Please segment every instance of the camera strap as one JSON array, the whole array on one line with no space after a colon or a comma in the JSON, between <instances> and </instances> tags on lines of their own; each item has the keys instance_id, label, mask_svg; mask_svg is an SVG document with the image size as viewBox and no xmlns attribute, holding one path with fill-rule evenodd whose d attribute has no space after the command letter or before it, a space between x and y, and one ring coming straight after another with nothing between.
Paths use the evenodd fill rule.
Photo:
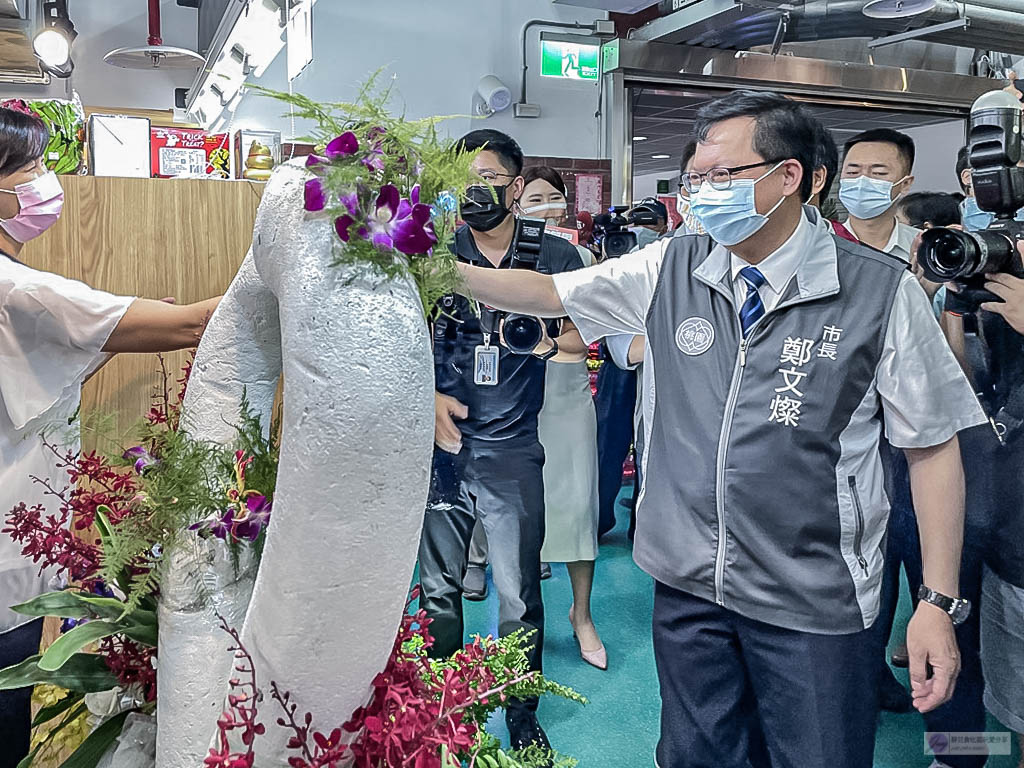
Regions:
<instances>
[{"instance_id":1,"label":"camera strap","mask_svg":"<svg viewBox=\"0 0 1024 768\"><path fill-rule=\"evenodd\" d=\"M995 415L990 417L990 421L1001 444L1005 446L1017 437L1024 423L1024 382L1018 382L1013 386L1005 403Z\"/></svg>"}]
</instances>

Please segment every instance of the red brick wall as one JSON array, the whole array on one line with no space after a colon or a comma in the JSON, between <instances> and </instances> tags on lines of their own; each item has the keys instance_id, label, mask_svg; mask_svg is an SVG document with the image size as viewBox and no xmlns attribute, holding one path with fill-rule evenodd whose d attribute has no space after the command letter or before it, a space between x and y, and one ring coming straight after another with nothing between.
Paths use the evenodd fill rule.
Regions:
<instances>
[{"instance_id":1,"label":"red brick wall","mask_svg":"<svg viewBox=\"0 0 1024 768\"><path fill-rule=\"evenodd\" d=\"M599 175L603 178L601 203L603 208L607 208L611 203L611 161L603 159L577 159L560 157L525 157L525 167L545 165L552 167L560 174L566 186L567 191L568 211L574 222L575 204L576 173Z\"/></svg>"}]
</instances>

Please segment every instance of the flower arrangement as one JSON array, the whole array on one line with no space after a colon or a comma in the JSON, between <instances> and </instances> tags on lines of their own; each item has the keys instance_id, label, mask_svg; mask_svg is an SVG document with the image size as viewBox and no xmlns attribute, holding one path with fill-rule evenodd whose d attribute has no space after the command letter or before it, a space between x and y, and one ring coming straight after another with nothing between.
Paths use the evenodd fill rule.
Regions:
<instances>
[{"instance_id":1,"label":"flower arrangement","mask_svg":"<svg viewBox=\"0 0 1024 768\"><path fill-rule=\"evenodd\" d=\"M387 278L411 277L416 283L426 315L433 314L438 299L462 285L452 247L458 203L469 183L481 183L470 168L475 154L457 151L452 140L443 138L436 129L443 117L410 120L390 114L391 87L381 87L379 71L362 87L356 102L321 104L299 94L283 93L251 86L255 90L290 104L296 117L313 121L318 128L304 140L315 145L318 150L306 160L311 177L305 186L304 207L310 215L330 218L337 234L336 260L339 265L363 264Z\"/></svg>"},{"instance_id":2,"label":"flower arrangement","mask_svg":"<svg viewBox=\"0 0 1024 768\"><path fill-rule=\"evenodd\" d=\"M374 678L370 702L355 711L349 721L328 731L315 730L310 713L297 718L297 706L275 681L270 683L271 697L281 711L276 724L293 732L287 746L295 753L288 760L289 768L461 768L531 768L537 765L570 768L577 762L536 747L508 754L483 727L489 717L510 699L552 694L585 704L580 695L527 669L528 639L522 630L498 641L477 637L448 660L430 660L426 654L433 642L428 629L430 622L423 610L410 615L408 606L386 668ZM218 740L203 763L208 768L252 768L256 755L256 739L267 730L258 719L263 694L257 683L255 666L236 631L224 624L222 628L232 636L237 676L231 680L230 708L218 719ZM240 734L241 750L232 746L232 733ZM410 603L418 597L418 587L411 594Z\"/></svg>"},{"instance_id":3,"label":"flower arrangement","mask_svg":"<svg viewBox=\"0 0 1024 768\"><path fill-rule=\"evenodd\" d=\"M175 398L165 364L160 358L162 381L141 431L143 443L105 454L94 450L77 455L62 452L46 436L42 437L67 485L33 477L58 504L58 514L48 514L43 506L16 505L8 514L3 532L22 544L22 554L55 574L69 588L45 594L11 609L29 617L53 616L62 619L62 634L45 652L0 672L0 690L49 683L67 694L42 709L34 721L39 731L25 767L81 739L65 764L90 768L117 737L129 712L153 713L156 701L157 601L165 551L184 536L214 535L238 552L242 546L259 546L271 513L278 449L276 438L265 437L262 426L243 403L236 445L226 449L190 438L178 429L190 364L185 367ZM113 715L81 740L83 723L100 693L113 703ZM215 531L202 524L214 518L223 528Z\"/></svg>"}]
</instances>

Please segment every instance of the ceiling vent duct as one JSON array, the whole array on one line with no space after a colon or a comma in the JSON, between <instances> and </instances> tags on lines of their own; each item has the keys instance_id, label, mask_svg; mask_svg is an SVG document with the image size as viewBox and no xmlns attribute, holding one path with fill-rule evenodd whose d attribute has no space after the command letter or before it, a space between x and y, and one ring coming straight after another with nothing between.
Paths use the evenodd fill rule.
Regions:
<instances>
[{"instance_id":1,"label":"ceiling vent duct","mask_svg":"<svg viewBox=\"0 0 1024 768\"><path fill-rule=\"evenodd\" d=\"M768 45L778 50L783 43L816 41L849 38L872 38L875 46L915 39L968 48L1024 55L1024 3L1020 0L972 0L962 3L945 0L811 0L786 4L775 0L758 0L756 7L731 0L697 0L634 31L633 39L739 50ZM673 0L664 0L663 10L672 9Z\"/></svg>"}]
</instances>

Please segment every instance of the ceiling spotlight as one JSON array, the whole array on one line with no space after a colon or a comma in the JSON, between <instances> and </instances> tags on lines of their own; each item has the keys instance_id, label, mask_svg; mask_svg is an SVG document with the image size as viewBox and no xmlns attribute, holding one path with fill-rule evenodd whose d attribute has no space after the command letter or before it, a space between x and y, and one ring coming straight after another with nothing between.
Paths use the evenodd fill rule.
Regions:
<instances>
[{"instance_id":1,"label":"ceiling spotlight","mask_svg":"<svg viewBox=\"0 0 1024 768\"><path fill-rule=\"evenodd\" d=\"M877 19L897 19L913 17L933 10L937 4L937 0L872 0L863 7L862 12L864 16Z\"/></svg>"},{"instance_id":2,"label":"ceiling spotlight","mask_svg":"<svg viewBox=\"0 0 1024 768\"><path fill-rule=\"evenodd\" d=\"M646 141L648 137L644 136L633 136L632 139L635 142Z\"/></svg>"},{"instance_id":3,"label":"ceiling spotlight","mask_svg":"<svg viewBox=\"0 0 1024 768\"><path fill-rule=\"evenodd\" d=\"M659 160L670 159L672 155L666 154L651 154L651 158L655 160Z\"/></svg>"},{"instance_id":4,"label":"ceiling spotlight","mask_svg":"<svg viewBox=\"0 0 1024 768\"><path fill-rule=\"evenodd\" d=\"M68 15L67 0L44 0L42 7L42 26L33 41L33 48L43 70L60 78L68 78L74 69L74 64L71 57L71 47L78 34Z\"/></svg>"}]
</instances>

